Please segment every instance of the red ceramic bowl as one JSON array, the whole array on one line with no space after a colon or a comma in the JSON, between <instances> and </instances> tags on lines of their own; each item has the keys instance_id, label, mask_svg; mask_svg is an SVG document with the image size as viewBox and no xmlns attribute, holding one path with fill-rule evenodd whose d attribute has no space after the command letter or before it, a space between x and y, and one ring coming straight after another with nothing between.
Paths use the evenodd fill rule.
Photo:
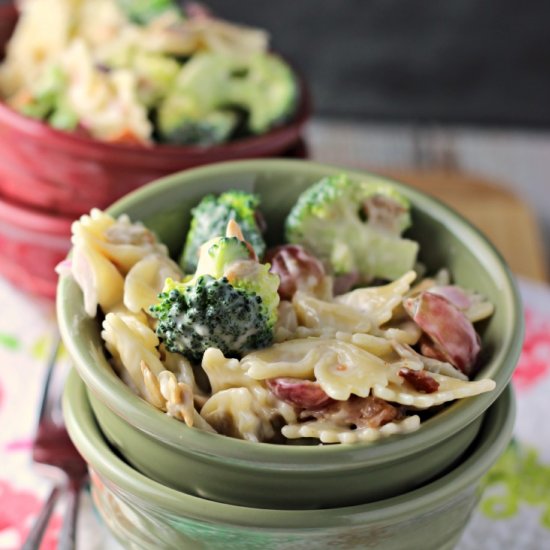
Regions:
<instances>
[{"instance_id":1,"label":"red ceramic bowl","mask_svg":"<svg viewBox=\"0 0 550 550\"><path fill-rule=\"evenodd\" d=\"M55 212L77 216L95 207L103 208L130 191L150 181L171 173L192 167L226 160L282 156L299 141L304 125L311 114L309 92L302 80L300 104L292 121L265 134L241 139L225 144L211 147L181 146L144 146L124 144L110 144L54 129L43 123L23 116L0 102L0 192L12 199ZM17 13L13 6L0 6L0 52L4 49L17 19Z\"/></svg>"},{"instance_id":2,"label":"red ceramic bowl","mask_svg":"<svg viewBox=\"0 0 550 550\"><path fill-rule=\"evenodd\" d=\"M66 257L70 246L70 230L72 219L53 214L44 213L14 202L0 196L0 274L10 280L17 288L53 298L56 291L57 276L54 270L55 266Z\"/></svg>"}]
</instances>

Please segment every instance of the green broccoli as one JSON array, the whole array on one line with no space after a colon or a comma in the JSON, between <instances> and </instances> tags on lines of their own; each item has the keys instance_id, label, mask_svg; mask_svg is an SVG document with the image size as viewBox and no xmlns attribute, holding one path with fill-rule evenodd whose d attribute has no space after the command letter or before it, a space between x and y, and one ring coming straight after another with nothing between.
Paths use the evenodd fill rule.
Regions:
<instances>
[{"instance_id":1,"label":"green broccoli","mask_svg":"<svg viewBox=\"0 0 550 550\"><path fill-rule=\"evenodd\" d=\"M298 89L292 70L276 56L264 54L243 58L211 52L201 52L194 55L181 69L171 90L159 106L156 120L160 139L166 143L183 144L212 145L229 140L237 129L240 121L247 133L261 133L290 116L293 112L297 101Z\"/></svg>"},{"instance_id":2,"label":"green broccoli","mask_svg":"<svg viewBox=\"0 0 550 550\"><path fill-rule=\"evenodd\" d=\"M227 107L226 97L231 71L231 58L217 54L204 52L195 54L181 69L171 89L159 106L156 120L159 137L165 143L188 145L213 145L227 141L239 122L239 116Z\"/></svg>"},{"instance_id":3,"label":"green broccoli","mask_svg":"<svg viewBox=\"0 0 550 550\"><path fill-rule=\"evenodd\" d=\"M65 93L68 85L66 75L59 66L55 65L47 70L38 81L31 100L22 107L21 111L24 115L41 120L47 121L52 126L61 130L72 131L78 126L78 118L70 106Z\"/></svg>"},{"instance_id":4,"label":"green broccoli","mask_svg":"<svg viewBox=\"0 0 550 550\"><path fill-rule=\"evenodd\" d=\"M193 273L196 269L201 245L214 237L223 235L229 221L234 220L239 224L245 240L250 243L258 257L262 259L266 246L258 222L259 196L242 191L228 191L217 197L213 195L206 195L192 211L192 219L180 263L185 273Z\"/></svg>"},{"instance_id":5,"label":"green broccoli","mask_svg":"<svg viewBox=\"0 0 550 550\"><path fill-rule=\"evenodd\" d=\"M157 115L157 128L160 140L164 143L176 145L192 145L209 146L222 143L228 140L238 124L239 118L237 114L230 110L216 110L209 112L203 112L191 97L183 95L172 94L162 101L159 107Z\"/></svg>"},{"instance_id":6,"label":"green broccoli","mask_svg":"<svg viewBox=\"0 0 550 550\"><path fill-rule=\"evenodd\" d=\"M298 98L298 88L296 79L290 67L279 57L269 54L260 54L253 57L242 70L242 76L238 78L238 72L234 70L231 89L231 102L248 112L248 129L255 134L267 132L271 127L288 119L294 112Z\"/></svg>"},{"instance_id":7,"label":"green broccoli","mask_svg":"<svg viewBox=\"0 0 550 550\"><path fill-rule=\"evenodd\" d=\"M156 332L165 344L168 350L182 354L194 361L200 361L205 350L212 346L220 349L226 356L239 357L248 351L268 346L272 343L274 326L277 320L277 309L279 301L277 290L279 282L278 276L270 273L268 264L261 264L251 258L250 250L245 242L236 237L220 237L203 244L196 273L189 282L176 282L167 278L163 291L159 296L160 301L149 309L158 322Z\"/></svg>"},{"instance_id":8,"label":"green broccoli","mask_svg":"<svg viewBox=\"0 0 550 550\"><path fill-rule=\"evenodd\" d=\"M126 15L130 21L141 25L145 25L160 15L169 10L181 14L181 10L179 7L177 2L173 0L117 0L118 5Z\"/></svg>"},{"instance_id":9,"label":"green broccoli","mask_svg":"<svg viewBox=\"0 0 550 550\"><path fill-rule=\"evenodd\" d=\"M180 64L172 58L158 53L146 52L139 52L134 57L132 64L134 70L137 77L138 85L138 96L141 102L148 107L156 105L170 90L177 77L180 70Z\"/></svg>"},{"instance_id":10,"label":"green broccoli","mask_svg":"<svg viewBox=\"0 0 550 550\"><path fill-rule=\"evenodd\" d=\"M384 181L373 178L359 182L353 181L345 175L326 177L302 193L286 220L286 237L290 243L302 245L320 258L335 275L356 274L362 284L377 278L392 280L414 267L418 250L418 243L401 237L401 233L410 225L410 206L408 200Z\"/></svg>"}]
</instances>

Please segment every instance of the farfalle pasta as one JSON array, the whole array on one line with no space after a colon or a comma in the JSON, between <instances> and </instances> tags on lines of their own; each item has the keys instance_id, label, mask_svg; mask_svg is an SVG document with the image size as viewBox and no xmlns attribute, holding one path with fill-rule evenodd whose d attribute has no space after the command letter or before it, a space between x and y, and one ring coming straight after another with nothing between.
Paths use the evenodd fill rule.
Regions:
<instances>
[{"instance_id":1,"label":"farfalle pasta","mask_svg":"<svg viewBox=\"0 0 550 550\"><path fill-rule=\"evenodd\" d=\"M209 379L212 395L205 403L201 410L201 415L210 425L235 437L256 441L272 439L276 436L273 425L273 421L283 417L287 422L295 421L295 414L293 409L290 405L279 399L260 383L247 375L245 366L239 360L224 357L220 350L211 348L204 353L202 366Z\"/></svg>"},{"instance_id":2,"label":"farfalle pasta","mask_svg":"<svg viewBox=\"0 0 550 550\"><path fill-rule=\"evenodd\" d=\"M257 196L230 190L218 201L210 197L194 210L190 234L179 264L169 257L167 249L145 225L94 210L73 225L73 258L67 269L81 286L88 315L95 316L99 307L104 315L102 336L116 372L138 394L163 413L194 428L257 442L372 443L387 437L406 434L420 428L424 419L435 413L441 405L493 390L493 380L475 378L481 341L473 323L492 315L493 305L475 291L452 284L445 269L432 277L419 278L415 255L416 243L401 241L400 232L409 224L406 200L382 184L353 183L342 176L325 179L301 196L287 219L289 242L264 251ZM376 248L382 242L386 248L364 262L352 249L338 246L336 232L334 247L304 248L301 232L322 227L310 217L332 215L323 227L324 236L340 222L336 212L352 212L348 203L352 199L370 209L371 221L354 222L354 228L367 233L358 237ZM256 245L247 242L237 222L241 218ZM219 235L220 223L227 224L225 234ZM264 252L274 262L262 264ZM338 201L347 201L347 208L337 207Z\"/></svg>"},{"instance_id":3,"label":"farfalle pasta","mask_svg":"<svg viewBox=\"0 0 550 550\"><path fill-rule=\"evenodd\" d=\"M241 360L250 377L264 380L282 377L291 377L303 379L315 379L327 395L337 400L346 401L352 393L365 398L376 383L386 385L391 372L384 360L353 344L341 340L309 338L290 340L284 343L276 344L268 349L248 354Z\"/></svg>"},{"instance_id":4,"label":"farfalle pasta","mask_svg":"<svg viewBox=\"0 0 550 550\"><path fill-rule=\"evenodd\" d=\"M420 418L416 415L407 417L399 422L395 422L391 421L378 428L365 427L357 428L354 422L348 424L331 421L321 420L308 421L284 426L282 430L283 435L289 439L310 438L317 439L323 443L352 443L365 442L370 443L382 439L391 435L408 433L417 430L420 425Z\"/></svg>"},{"instance_id":5,"label":"farfalle pasta","mask_svg":"<svg viewBox=\"0 0 550 550\"><path fill-rule=\"evenodd\" d=\"M424 409L457 399L474 396L492 390L495 386L493 380L465 381L439 374L431 374L430 377L436 381L438 389L434 392L428 393L424 391L418 391L414 387L410 387L406 384L390 383L386 385L374 385L372 393L373 395L387 401L413 407L417 409Z\"/></svg>"},{"instance_id":6,"label":"farfalle pasta","mask_svg":"<svg viewBox=\"0 0 550 550\"><path fill-rule=\"evenodd\" d=\"M150 254L159 253L165 264L170 264L166 247L157 241L154 235L141 223L131 223L127 216L122 216L117 220L97 209L93 209L89 215L85 215L72 225L72 241L73 245L72 262L69 270L83 291L84 297L85 311L92 317L96 315L98 304L105 314L122 302L124 298L125 277L134 266Z\"/></svg>"}]
</instances>

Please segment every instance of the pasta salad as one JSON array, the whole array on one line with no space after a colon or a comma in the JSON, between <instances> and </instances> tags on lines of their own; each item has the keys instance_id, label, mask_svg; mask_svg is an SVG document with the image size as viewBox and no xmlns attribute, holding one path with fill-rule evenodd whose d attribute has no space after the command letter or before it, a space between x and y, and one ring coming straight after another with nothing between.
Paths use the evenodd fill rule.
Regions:
<instances>
[{"instance_id":1,"label":"pasta salad","mask_svg":"<svg viewBox=\"0 0 550 550\"><path fill-rule=\"evenodd\" d=\"M323 443L372 442L391 435L412 432L442 404L493 390L496 384L490 379L475 379L482 342L473 325L492 315L493 305L473 290L453 284L445 268L432 276L420 276L422 268L417 260L418 244L402 235L411 223L409 201L391 186L374 178L358 182L343 175L327 177L303 192L286 218L286 242L270 248L264 240L265 228L259 196L238 190L204 197L194 209L179 264L170 258L166 247L143 224L95 210L73 224L73 256L59 267L60 273L72 275L82 289L86 314L102 319L102 336L116 372L138 395L168 415L195 428L253 441L281 443L315 441Z\"/></svg>"},{"instance_id":2,"label":"pasta salad","mask_svg":"<svg viewBox=\"0 0 550 550\"><path fill-rule=\"evenodd\" d=\"M298 101L299 89L293 71L281 58L269 52L269 36L262 30L235 25L214 17L199 4L189 4L185 10L174 0L23 0L18 3L21 14L0 69L0 95L11 107L27 116L44 121L57 129L74 132L108 142L148 144L156 143L210 146L249 135L262 134L292 117Z\"/></svg>"}]
</instances>

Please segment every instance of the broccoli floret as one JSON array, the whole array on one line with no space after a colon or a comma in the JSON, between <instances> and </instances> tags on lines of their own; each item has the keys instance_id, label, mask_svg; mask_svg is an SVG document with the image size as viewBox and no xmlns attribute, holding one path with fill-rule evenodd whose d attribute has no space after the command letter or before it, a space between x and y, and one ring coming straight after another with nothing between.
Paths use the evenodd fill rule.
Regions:
<instances>
[{"instance_id":1,"label":"broccoli floret","mask_svg":"<svg viewBox=\"0 0 550 550\"><path fill-rule=\"evenodd\" d=\"M242 230L244 238L252 246L258 257L262 259L266 246L257 222L257 216L259 204L259 196L241 191L228 191L217 197L213 195L207 195L192 211L192 219L180 263L185 273L191 273L196 270L200 246L214 237L224 234L226 226L230 220L236 221Z\"/></svg>"},{"instance_id":2,"label":"broccoli floret","mask_svg":"<svg viewBox=\"0 0 550 550\"><path fill-rule=\"evenodd\" d=\"M205 242L201 247L195 274L195 278L201 275L209 275L217 279L223 277L227 266L239 261L247 261L251 259L250 252L247 247L245 242L233 237L215 237Z\"/></svg>"},{"instance_id":3,"label":"broccoli floret","mask_svg":"<svg viewBox=\"0 0 550 550\"><path fill-rule=\"evenodd\" d=\"M160 140L164 143L178 145L191 145L210 146L227 141L240 121L238 115L230 110L217 110L205 113L197 106L193 99L187 96L171 95L162 102L158 110L157 121L157 128Z\"/></svg>"},{"instance_id":4,"label":"broccoli floret","mask_svg":"<svg viewBox=\"0 0 550 550\"><path fill-rule=\"evenodd\" d=\"M59 101L51 115L49 116L48 121L51 126L59 130L72 131L76 129L79 123L78 116L69 105L67 101Z\"/></svg>"},{"instance_id":5,"label":"broccoli floret","mask_svg":"<svg viewBox=\"0 0 550 550\"><path fill-rule=\"evenodd\" d=\"M157 334L165 344L168 350L182 354L194 361L200 361L205 350L211 347L219 348L226 356L239 357L248 351L268 346L272 343L274 326L277 320L277 308L279 301L277 290L280 279L269 271L269 265L263 265L252 259L247 244L236 237L220 237L203 244L196 274L190 281L182 283L167 279L163 291L159 296L160 302L150 308L153 316L158 319Z\"/></svg>"},{"instance_id":6,"label":"broccoli floret","mask_svg":"<svg viewBox=\"0 0 550 550\"><path fill-rule=\"evenodd\" d=\"M72 131L78 126L78 118L70 106L66 96L66 92L68 84L66 75L60 67L56 65L49 68L38 81L31 100L23 105L20 110L25 115L37 119L46 121L52 126L61 130Z\"/></svg>"},{"instance_id":7,"label":"broccoli floret","mask_svg":"<svg viewBox=\"0 0 550 550\"><path fill-rule=\"evenodd\" d=\"M247 66L242 69L240 78L238 71L234 71L234 77L232 81L231 100L233 104L238 105L248 112L248 128L252 133L259 134L267 131L273 126L286 120L294 113L298 97L298 88L296 78L288 65L278 57L270 54L258 54L251 59Z\"/></svg>"},{"instance_id":8,"label":"broccoli floret","mask_svg":"<svg viewBox=\"0 0 550 550\"><path fill-rule=\"evenodd\" d=\"M158 132L161 139L167 143L209 145L228 141L242 119L238 113L245 113L243 125L247 133L261 133L290 116L294 111L298 94L298 89L293 73L286 63L273 55L261 54L244 58L210 52L201 52L194 55L182 68L171 91L159 106L157 120Z\"/></svg>"},{"instance_id":9,"label":"broccoli floret","mask_svg":"<svg viewBox=\"0 0 550 550\"><path fill-rule=\"evenodd\" d=\"M169 10L181 14L181 11L178 5L178 3L173 0L117 0L118 4L130 21L141 25L145 25L163 13Z\"/></svg>"},{"instance_id":10,"label":"broccoli floret","mask_svg":"<svg viewBox=\"0 0 550 550\"><path fill-rule=\"evenodd\" d=\"M159 106L157 116L157 130L161 141L172 144L209 146L227 141L239 123L239 116L229 108L227 98L232 62L228 56L211 53L197 53L181 69L171 89Z\"/></svg>"},{"instance_id":11,"label":"broccoli floret","mask_svg":"<svg viewBox=\"0 0 550 550\"><path fill-rule=\"evenodd\" d=\"M375 178L359 182L353 181L344 174L325 178L302 193L286 220L286 236L289 242L302 245L320 258L335 275L354 273L359 275L360 282L364 283L376 278L394 280L414 266L418 250L418 243L401 237L401 233L410 225L410 206L408 200L386 183Z\"/></svg>"},{"instance_id":12,"label":"broccoli floret","mask_svg":"<svg viewBox=\"0 0 550 550\"><path fill-rule=\"evenodd\" d=\"M133 68L137 77L138 85L138 97L148 108L154 105L169 92L180 70L180 66L178 62L172 58L158 53L142 52L138 52L133 60Z\"/></svg>"}]
</instances>

